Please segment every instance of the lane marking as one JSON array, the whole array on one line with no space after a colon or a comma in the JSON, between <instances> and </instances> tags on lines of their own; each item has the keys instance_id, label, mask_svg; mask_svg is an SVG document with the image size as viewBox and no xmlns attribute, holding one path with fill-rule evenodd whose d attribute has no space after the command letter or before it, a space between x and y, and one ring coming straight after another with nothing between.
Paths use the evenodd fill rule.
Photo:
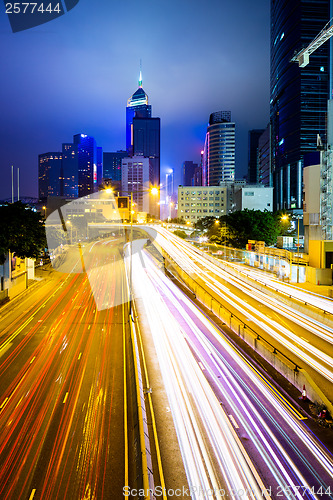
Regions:
<instances>
[{"instance_id":1,"label":"lane marking","mask_svg":"<svg viewBox=\"0 0 333 500\"><path fill-rule=\"evenodd\" d=\"M29 498L29 500L32 500L34 498L36 491L36 489L33 489Z\"/></svg>"},{"instance_id":2,"label":"lane marking","mask_svg":"<svg viewBox=\"0 0 333 500\"><path fill-rule=\"evenodd\" d=\"M230 419L230 420L236 429L239 429L239 427L234 417L232 416L234 415L228 415Z\"/></svg>"},{"instance_id":3,"label":"lane marking","mask_svg":"<svg viewBox=\"0 0 333 500\"><path fill-rule=\"evenodd\" d=\"M1 405L0 407L0 411L1 410L4 408L7 403L9 399L7 396Z\"/></svg>"},{"instance_id":4,"label":"lane marking","mask_svg":"<svg viewBox=\"0 0 333 500\"><path fill-rule=\"evenodd\" d=\"M198 363L200 367L202 370L203 372L205 369L205 368L201 361L198 362Z\"/></svg>"}]
</instances>

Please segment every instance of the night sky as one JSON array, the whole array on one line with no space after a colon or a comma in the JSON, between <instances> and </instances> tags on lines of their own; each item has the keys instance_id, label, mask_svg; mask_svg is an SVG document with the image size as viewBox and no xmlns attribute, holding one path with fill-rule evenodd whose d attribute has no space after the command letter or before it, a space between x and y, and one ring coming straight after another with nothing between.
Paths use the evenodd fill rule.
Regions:
<instances>
[{"instance_id":1,"label":"night sky","mask_svg":"<svg viewBox=\"0 0 333 500\"><path fill-rule=\"evenodd\" d=\"M0 161L1 171L0 199L11 196L10 165L20 168L22 195L37 196L38 176L38 154L50 151L60 151L62 142L71 142L73 134L84 133L95 137L98 145L106 152L125 148L125 111L127 100L138 87L139 65L142 58L143 85L152 106L152 116L161 117L161 161L162 173L168 166L179 172L184 159L199 162L210 112L221 110L231 110L232 120L236 122L236 178L242 178L247 170L247 132L253 128L265 128L269 119L269 0L167 0L80 0L77 6L63 16L39 27L13 34L3 4L1 4L0 23L1 51L0 57L1 79ZM180 176L175 174L175 187L180 182Z\"/></svg>"}]
</instances>

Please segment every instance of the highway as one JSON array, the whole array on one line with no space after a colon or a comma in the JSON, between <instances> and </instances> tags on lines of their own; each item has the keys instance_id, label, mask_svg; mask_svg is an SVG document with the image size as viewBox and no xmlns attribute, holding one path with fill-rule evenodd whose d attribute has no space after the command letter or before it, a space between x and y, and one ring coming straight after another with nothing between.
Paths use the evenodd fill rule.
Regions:
<instances>
[{"instance_id":1,"label":"highway","mask_svg":"<svg viewBox=\"0 0 333 500\"><path fill-rule=\"evenodd\" d=\"M230 498L333 498L333 464L332 457L322 444L318 442L306 425L306 417L301 413L253 366L240 354L221 331L171 282L146 253L137 250L133 257L134 288L136 296L143 302L151 333L155 346L175 425L193 499Z\"/></svg>"},{"instance_id":2,"label":"highway","mask_svg":"<svg viewBox=\"0 0 333 500\"><path fill-rule=\"evenodd\" d=\"M155 240L189 276L208 290L212 291L226 306L229 311L237 317L246 325L291 359L297 365L307 369L313 378L324 390L328 398L330 398L333 380L333 324L321 323L320 318L315 319L296 309L286 304L275 295L258 290L249 280L242 279L241 275L237 276L210 261L201 253L188 243L182 240L163 228L157 228L158 234Z\"/></svg>"},{"instance_id":3,"label":"highway","mask_svg":"<svg viewBox=\"0 0 333 500\"><path fill-rule=\"evenodd\" d=\"M1 309L0 364L0 499L5 500L122 498L122 488L128 481L127 413L125 409L126 373L125 364L126 334L128 322L127 299L123 268L121 264L111 269L104 257L114 260L114 249L105 242L97 243L88 266L95 280L95 291L93 295L87 274L65 274L55 272L23 298ZM103 307L98 311L94 295ZM123 294L123 300L119 302L116 294Z\"/></svg>"}]
</instances>

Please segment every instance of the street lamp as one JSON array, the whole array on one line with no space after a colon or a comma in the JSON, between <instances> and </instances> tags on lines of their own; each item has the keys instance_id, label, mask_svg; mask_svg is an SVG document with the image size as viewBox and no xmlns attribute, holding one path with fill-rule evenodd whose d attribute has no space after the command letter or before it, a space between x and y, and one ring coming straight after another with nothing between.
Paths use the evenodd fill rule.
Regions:
<instances>
[{"instance_id":1,"label":"street lamp","mask_svg":"<svg viewBox=\"0 0 333 500\"><path fill-rule=\"evenodd\" d=\"M47 208L45 205L41 208L44 210L44 217L46 220L46 212Z\"/></svg>"},{"instance_id":2,"label":"street lamp","mask_svg":"<svg viewBox=\"0 0 333 500\"><path fill-rule=\"evenodd\" d=\"M73 230L71 222L68 220L66 222L67 226L69 226L71 230L70 243L72 246L72 232Z\"/></svg>"}]
</instances>

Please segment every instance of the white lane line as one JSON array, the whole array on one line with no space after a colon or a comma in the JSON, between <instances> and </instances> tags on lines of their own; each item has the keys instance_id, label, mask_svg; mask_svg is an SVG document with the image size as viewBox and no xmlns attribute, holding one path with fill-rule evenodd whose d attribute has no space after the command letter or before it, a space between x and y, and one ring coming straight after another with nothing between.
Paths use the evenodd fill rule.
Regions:
<instances>
[{"instance_id":1,"label":"white lane line","mask_svg":"<svg viewBox=\"0 0 333 500\"><path fill-rule=\"evenodd\" d=\"M230 420L235 428L238 429L239 427L234 417L232 416L234 415L228 415L230 419Z\"/></svg>"}]
</instances>

